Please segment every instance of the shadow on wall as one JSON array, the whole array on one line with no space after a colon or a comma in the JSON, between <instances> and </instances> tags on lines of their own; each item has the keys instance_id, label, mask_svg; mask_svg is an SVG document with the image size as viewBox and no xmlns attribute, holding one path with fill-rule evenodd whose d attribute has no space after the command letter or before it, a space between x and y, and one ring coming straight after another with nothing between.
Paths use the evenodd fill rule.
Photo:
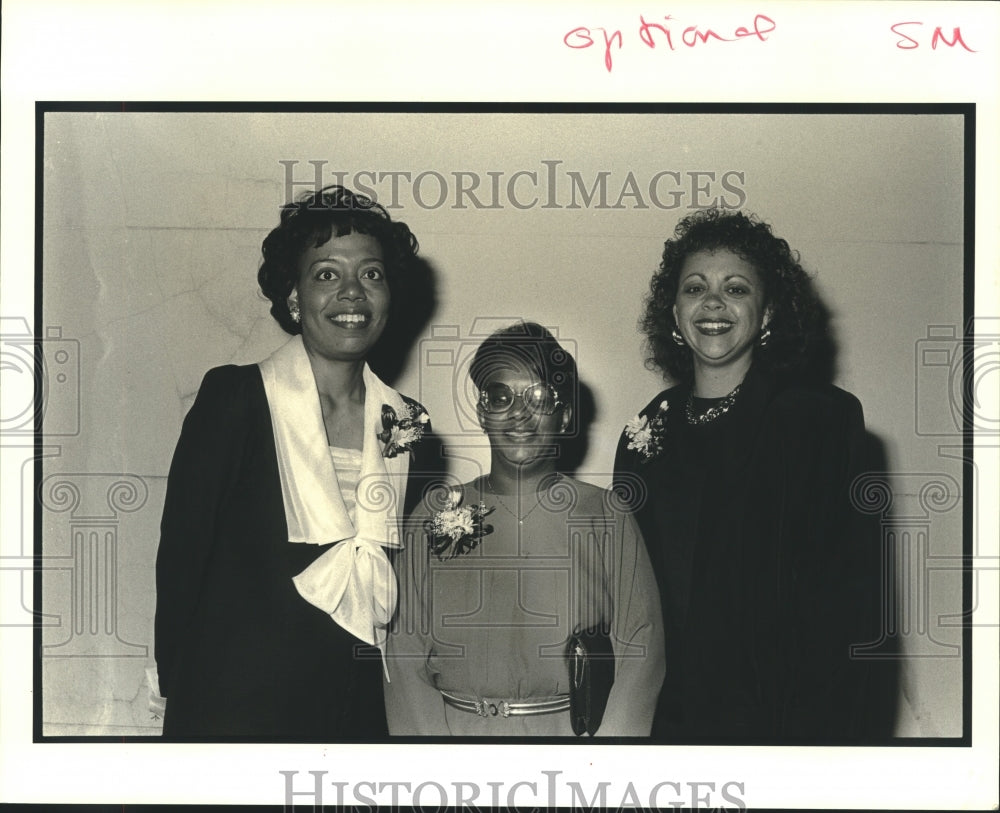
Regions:
<instances>
[{"instance_id":1,"label":"shadow on wall","mask_svg":"<svg viewBox=\"0 0 1000 813\"><path fill-rule=\"evenodd\" d=\"M870 643L861 647L858 656L871 661L870 682L865 712L869 722L869 730L874 740L889 741L896 731L900 694L902 660L903 656L898 643L891 634L903 610L897 566L896 536L885 533L877 517L873 516L873 521L879 524L879 546L868 561L868 566L881 577L877 592L878 608L872 614L881 621ZM885 444L871 432L866 432L866 458L871 472L888 472ZM880 561L875 562L876 554Z\"/></svg>"},{"instance_id":2,"label":"shadow on wall","mask_svg":"<svg viewBox=\"0 0 1000 813\"><path fill-rule=\"evenodd\" d=\"M395 387L423 333L431 322L438 308L437 285L437 274L432 264L418 255L411 264L406 284L392 304L391 318L379 342L369 355L368 362L373 371L389 385ZM425 497L447 484L447 459L442 438L433 431L433 416L430 430L424 432L410 470L403 515L409 515Z\"/></svg>"},{"instance_id":3,"label":"shadow on wall","mask_svg":"<svg viewBox=\"0 0 1000 813\"><path fill-rule=\"evenodd\" d=\"M395 386L407 364L419 338L430 323L438 307L437 288L437 275L432 265L425 259L417 256L412 264L406 286L393 301L391 318L379 342L369 355L369 364L374 372L390 386Z\"/></svg>"},{"instance_id":4,"label":"shadow on wall","mask_svg":"<svg viewBox=\"0 0 1000 813\"><path fill-rule=\"evenodd\" d=\"M809 283L817 314L813 333L808 339L805 364L803 366L806 380L815 383L832 384L837 375L837 349L832 320L832 314L828 307L820 298L811 279Z\"/></svg>"},{"instance_id":5,"label":"shadow on wall","mask_svg":"<svg viewBox=\"0 0 1000 813\"><path fill-rule=\"evenodd\" d=\"M581 378L577 381L577 393L572 428L568 438L560 444L558 470L569 476L577 476L579 470L587 456L590 442L590 430L597 417L596 401L593 391Z\"/></svg>"}]
</instances>

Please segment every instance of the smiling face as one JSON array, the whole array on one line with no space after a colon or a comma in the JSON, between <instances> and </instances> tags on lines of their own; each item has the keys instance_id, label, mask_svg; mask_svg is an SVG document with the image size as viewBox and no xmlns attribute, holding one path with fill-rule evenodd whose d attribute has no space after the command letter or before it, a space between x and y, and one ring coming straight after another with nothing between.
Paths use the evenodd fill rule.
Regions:
<instances>
[{"instance_id":1,"label":"smiling face","mask_svg":"<svg viewBox=\"0 0 1000 813\"><path fill-rule=\"evenodd\" d=\"M301 316L303 342L310 353L332 360L356 361L363 360L382 334L388 319L390 298L381 245L373 236L352 232L343 236L330 238L324 245L309 247L300 257L298 282L288 302L297 301Z\"/></svg>"},{"instance_id":2,"label":"smiling face","mask_svg":"<svg viewBox=\"0 0 1000 813\"><path fill-rule=\"evenodd\" d=\"M750 366L754 344L760 332L770 319L770 310L766 308L763 281L754 266L728 250L719 250L712 252L696 252L688 257L681 268L673 314L680 331L693 353L696 378L709 370L723 371L740 381Z\"/></svg>"},{"instance_id":3,"label":"smiling face","mask_svg":"<svg viewBox=\"0 0 1000 813\"><path fill-rule=\"evenodd\" d=\"M483 381L483 389L497 383L507 385L515 395L513 402L507 411L495 414L486 412L480 404L478 411L480 424L489 437L494 471L501 467L512 473L523 475L543 473L554 468L556 458L553 449L558 437L570 423L571 406L560 404L550 416L534 412L527 408L521 395L530 386L541 383L538 374L522 361L512 357L508 363L496 364Z\"/></svg>"}]
</instances>

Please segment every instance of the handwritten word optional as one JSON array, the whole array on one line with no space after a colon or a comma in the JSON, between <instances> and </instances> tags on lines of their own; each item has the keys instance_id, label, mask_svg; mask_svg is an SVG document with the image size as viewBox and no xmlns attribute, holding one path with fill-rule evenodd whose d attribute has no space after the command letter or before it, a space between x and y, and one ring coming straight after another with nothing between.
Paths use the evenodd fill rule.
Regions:
<instances>
[{"instance_id":1,"label":"handwritten word optional","mask_svg":"<svg viewBox=\"0 0 1000 813\"><path fill-rule=\"evenodd\" d=\"M730 43L754 37L761 42L767 41L767 35L775 30L776 22L764 14L756 14L751 26L738 26L730 36L725 36L710 28L703 28L697 25L687 26L678 32L669 25L648 21L640 14L638 30L639 39L649 48L666 47L673 52L681 47L692 48L710 43ZM607 71L611 73L613 65L612 49L622 50L625 41L621 29L611 30L601 27L579 26L566 33L563 39L565 46L574 49L587 49L595 46L595 35L604 42L604 63ZM662 20L668 24L674 19L671 15L665 15Z\"/></svg>"},{"instance_id":2,"label":"handwritten word optional","mask_svg":"<svg viewBox=\"0 0 1000 813\"><path fill-rule=\"evenodd\" d=\"M924 22L914 21L896 23L889 28L901 38L896 43L896 48L904 50L911 50L919 48L921 44L917 37L923 32L913 28L908 29L910 33L904 33L901 29L905 26L923 26ZM952 33L952 40L948 39L944 33L941 26L934 27L930 40L931 50L936 50L940 41L950 48L959 45L968 52L975 53L975 49L969 47L964 41L959 27L954 27Z\"/></svg>"}]
</instances>

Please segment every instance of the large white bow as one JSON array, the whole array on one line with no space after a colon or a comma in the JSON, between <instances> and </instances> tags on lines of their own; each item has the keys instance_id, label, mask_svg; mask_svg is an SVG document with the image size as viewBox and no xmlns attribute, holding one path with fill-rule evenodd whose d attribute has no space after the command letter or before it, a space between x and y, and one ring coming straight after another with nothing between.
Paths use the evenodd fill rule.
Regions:
<instances>
[{"instance_id":1,"label":"large white bow","mask_svg":"<svg viewBox=\"0 0 1000 813\"><path fill-rule=\"evenodd\" d=\"M297 591L310 603L328 613L336 623L360 639L382 648L386 638L386 631L396 606L397 598L397 582L390 563L380 544L356 537L338 543L319 557L309 568L293 578Z\"/></svg>"}]
</instances>

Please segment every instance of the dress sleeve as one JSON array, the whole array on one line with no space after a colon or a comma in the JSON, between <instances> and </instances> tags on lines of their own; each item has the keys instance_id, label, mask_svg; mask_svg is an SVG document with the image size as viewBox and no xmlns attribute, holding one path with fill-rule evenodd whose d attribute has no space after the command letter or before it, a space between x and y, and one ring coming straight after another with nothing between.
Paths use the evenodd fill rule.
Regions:
<instances>
[{"instance_id":1,"label":"dress sleeve","mask_svg":"<svg viewBox=\"0 0 1000 813\"><path fill-rule=\"evenodd\" d=\"M185 418L169 472L156 563L155 657L161 696L170 697L171 679L184 633L190 623L201 595L203 578L214 544L218 511L238 468L247 427L245 401L235 374L238 368L230 366L210 370L205 376L195 401Z\"/></svg>"},{"instance_id":2,"label":"dress sleeve","mask_svg":"<svg viewBox=\"0 0 1000 813\"><path fill-rule=\"evenodd\" d=\"M615 495L615 499L625 505L629 511L635 512L639 510L645 497L645 487L641 470L641 457L636 451L628 449L629 439L624 428L618 439L614 461L612 489ZM649 404L639 415L648 415L653 404Z\"/></svg>"},{"instance_id":3,"label":"dress sleeve","mask_svg":"<svg viewBox=\"0 0 1000 813\"><path fill-rule=\"evenodd\" d=\"M775 688L773 729L778 738L843 740L864 736L867 723L864 707L873 661L852 655L852 647L874 643L878 639L881 573L881 537L876 519L863 514L851 503L851 485L870 465L861 403L843 391L829 403L810 404L808 410L780 410L772 427L778 475L770 485L780 504L770 503L771 533L775 536L776 581L756 585L762 602L774 602L774 615L761 615L758 622L777 630L777 637L758 627L758 640L770 640L773 648L772 673L760 675L762 683Z\"/></svg>"},{"instance_id":4,"label":"dress sleeve","mask_svg":"<svg viewBox=\"0 0 1000 813\"><path fill-rule=\"evenodd\" d=\"M422 504L405 522L405 549L395 558L399 586L397 612L387 640L386 653L388 679L384 685L387 722L391 735L445 736L450 734L446 719L442 696L432 683L434 677L428 665L433 651L431 612L429 604L429 552L424 541L423 521L428 517Z\"/></svg>"},{"instance_id":5,"label":"dress sleeve","mask_svg":"<svg viewBox=\"0 0 1000 813\"><path fill-rule=\"evenodd\" d=\"M669 423L672 419L672 410L677 410L682 394L678 386L661 392L646 405L634 418L627 422L619 437L615 453L612 488L616 504L622 505L639 518L640 527L643 532L648 531L641 517L650 506L649 479L661 458L668 458L674 453L670 446L670 436ZM640 421L638 430L635 421ZM646 543L652 541L647 536Z\"/></svg>"},{"instance_id":6,"label":"dress sleeve","mask_svg":"<svg viewBox=\"0 0 1000 813\"><path fill-rule=\"evenodd\" d=\"M634 518L628 514L616 514L615 538L605 551L605 568L613 611L612 628L612 641L615 654L615 679L597 736L649 736L659 693L665 674L664 637L659 593L647 552Z\"/></svg>"}]
</instances>

